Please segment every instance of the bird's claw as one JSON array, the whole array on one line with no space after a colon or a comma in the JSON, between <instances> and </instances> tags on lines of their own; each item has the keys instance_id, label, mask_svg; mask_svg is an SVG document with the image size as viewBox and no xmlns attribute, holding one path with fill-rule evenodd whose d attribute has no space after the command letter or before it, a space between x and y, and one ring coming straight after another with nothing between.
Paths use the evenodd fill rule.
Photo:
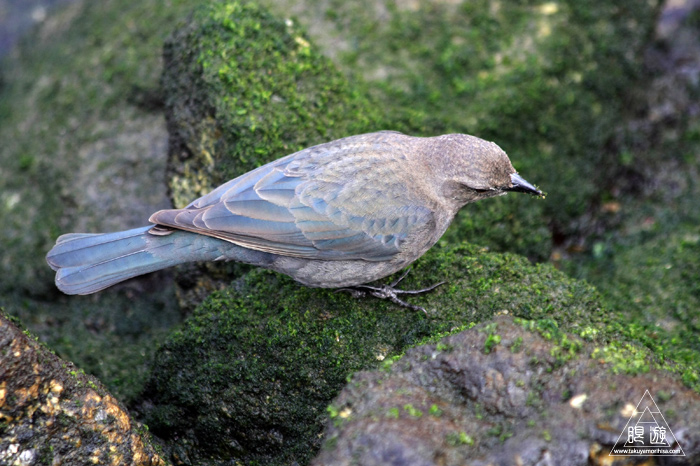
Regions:
<instances>
[{"instance_id":1,"label":"bird's claw","mask_svg":"<svg viewBox=\"0 0 700 466\"><path fill-rule=\"evenodd\" d=\"M395 288L406 276L410 272L410 267L397 279L389 285L384 285L377 287L366 285L357 285L352 287L340 288L335 292L348 292L354 298L361 298L370 295L380 299L388 299L399 306L409 308L416 311L421 311L427 316L428 314L425 308L411 304L399 298L399 294L415 295L431 291L445 283L444 281L435 284L427 288L416 290L403 290Z\"/></svg>"}]
</instances>

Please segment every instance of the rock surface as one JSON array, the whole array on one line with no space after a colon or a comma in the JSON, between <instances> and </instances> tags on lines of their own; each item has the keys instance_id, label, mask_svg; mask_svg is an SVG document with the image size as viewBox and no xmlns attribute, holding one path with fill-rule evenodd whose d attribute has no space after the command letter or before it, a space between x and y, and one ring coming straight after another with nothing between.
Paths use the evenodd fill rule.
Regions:
<instances>
[{"instance_id":1,"label":"rock surface","mask_svg":"<svg viewBox=\"0 0 700 466\"><path fill-rule=\"evenodd\" d=\"M73 364L60 359L9 320L0 311L0 463L10 465L102 464L107 465L165 465L166 461L158 454L146 429L132 418L119 401L109 394L97 379L78 370Z\"/></svg>"},{"instance_id":2,"label":"rock surface","mask_svg":"<svg viewBox=\"0 0 700 466\"><path fill-rule=\"evenodd\" d=\"M329 409L330 418L325 435L325 446L312 464L318 466L364 465L428 465L483 466L496 464L585 466L595 464L612 464L608 454L622 434L625 440L627 423L648 389L678 443L671 441L673 447L681 446L686 456L656 457L660 462L667 460L672 464L697 464L700 458L700 396L658 370L635 376L614 374L607 365L596 358L592 347L580 339L530 321L501 316L490 322L442 339L437 343L411 349L388 370L356 373ZM616 459L622 464L632 461L656 461L648 456Z\"/></svg>"},{"instance_id":3,"label":"rock surface","mask_svg":"<svg viewBox=\"0 0 700 466\"><path fill-rule=\"evenodd\" d=\"M368 81L370 94L391 113L393 128L412 134L468 133L496 142L508 153L516 169L524 173L549 194L545 203L531 203L524 199L503 199L487 204L477 204L462 213L445 237L456 243L464 238L499 251L515 252L545 261L552 251L564 251L590 233L593 223L587 213L612 195L609 185L627 175L625 160L632 159L632 166L649 164L631 143L641 140L649 143L647 130L627 130L623 124L630 115L643 111L644 99L638 99L655 73L646 67L644 57L663 1L623 0L614 3L574 0L531 2L480 0L458 1L426 1L358 0L351 2L329 2L321 0L276 0L267 2L279 12L293 11L313 31L319 47L331 54L346 72L359 75Z\"/></svg>"},{"instance_id":4,"label":"rock surface","mask_svg":"<svg viewBox=\"0 0 700 466\"><path fill-rule=\"evenodd\" d=\"M197 2L188 0L77 2L45 21L11 66L3 66L0 87L0 224L1 302L59 352L100 377L118 398L138 404L149 424L167 443L165 455L191 465L237 460L284 464L309 462L319 446L325 409L353 371L373 368L428 339L482 322L484 333L474 341L498 357L508 333L488 327L495 315L506 314L535 321L529 337L554 379L513 356L503 373L544 383L528 391L544 399L521 403L519 379L504 389L497 374L487 373L488 391L455 397L474 411L443 410L456 424L465 417L488 430L480 438L465 426L442 439L448 460L471 451L505 461L520 447L530 460L544 451L527 449L526 441L560 455L547 438L571 440L575 453L606 441L592 419L619 422L626 401L603 414L591 400L614 402L595 386L564 370L593 355L580 373L614 381L648 383L662 411L686 394L676 380L698 388L697 261L697 152L700 130L693 90L685 87L697 79L694 50L698 30L691 13L682 20L688 52L670 54L678 79L658 80L649 96L663 96L647 108L643 97L664 67L646 69L644 56L660 3L635 0L612 3L571 0L530 5L519 2L331 2L312 0L297 4L301 22L320 17L310 29L321 32L316 46L281 2L271 4L273 15L248 2L221 1L187 16ZM230 277L242 272L207 267L179 283L193 293L180 302L195 315L164 342L144 396L138 397L148 368L143 364L178 317L172 298L155 297L159 280L132 283L93 297L64 299L56 295L43 256L58 234L77 229L94 231L134 226L165 201L165 181L177 203L187 202L190 196L268 160L320 141L388 127L413 133L474 132L504 144L518 167L551 194L544 203L510 197L468 208L440 245L408 276L406 287L421 287L448 278L448 286L414 301L430 309L430 319L375 301L350 301L347 296L303 288L280 276L258 270L228 286ZM541 259L555 259L584 251L592 255L591 276L606 293L605 305L593 288L545 266L533 266L517 256L492 254L473 246L453 246L465 239ZM606 220L618 213L635 213L619 230L639 232L641 248L615 250L604 237L592 246L576 239L599 227L607 235L619 225ZM556 395L563 381L590 395L582 405L584 433L580 444L556 428L578 427L577 420L555 419L543 410L567 414L575 393ZM389 417L430 419L432 406L413 401L389 407ZM550 347L535 338L543 329L559 337L558 327L576 336ZM661 31L660 64L677 38L667 29ZM160 112L164 105L172 141L167 181L165 171L166 126ZM347 419L373 425L334 405L331 412L335 423ZM162 44L174 28L166 47L167 68L159 85ZM683 437L673 428L686 452L697 452L692 435ZM336 46L335 53L341 72L319 52ZM639 196L640 185L655 184L656 198ZM691 410L674 414L674 420L697 420ZM115 404L105 393L95 389L101 403ZM1 452L22 454L15 441ZM356 74L372 80L371 94ZM620 191L639 198L627 205ZM523 426L524 416L532 416L537 424ZM15 438L4 430L0 442ZM80 397L89 407L93 394ZM656 176L665 163L668 176ZM488 367L488 357L473 357Z\"/></svg>"},{"instance_id":5,"label":"rock surface","mask_svg":"<svg viewBox=\"0 0 700 466\"><path fill-rule=\"evenodd\" d=\"M74 231L90 232L109 231L143 225L152 210L169 206L163 181L167 151L167 131L158 103L157 77L160 71L160 60L142 60L162 52L162 37L152 31L148 41L134 37L143 25L131 23L131 28L105 19L113 16L115 5L76 1L45 21L32 40L24 43L20 53L3 67L0 106L0 139L6 141L0 153L0 220L4 226L0 234L5 253L0 260L0 269L7 277L0 285L0 293L22 292L31 296L53 294L52 272L46 269L44 256L59 234Z\"/></svg>"},{"instance_id":6,"label":"rock surface","mask_svg":"<svg viewBox=\"0 0 700 466\"><path fill-rule=\"evenodd\" d=\"M352 300L331 290L309 289L282 275L260 269L252 270L227 290L211 294L178 331L173 333L159 350L140 410L153 433L167 442L169 454L194 464L230 461L288 464L308 462L320 446L325 410L350 375L359 370L376 368L413 346L482 322L492 334L489 345L503 348L500 324L489 327L490 320L501 314L535 321L556 343L535 345L538 354L519 353L509 364L513 373L527 373L533 387L510 386L518 403L520 428L526 427L527 415L542 416L541 409L528 405L526 399L541 396L536 386L547 375L542 373L582 353L580 340L588 341L585 351L594 353L600 371L581 372L579 384L597 384L596 378L608 370L631 375L643 375L652 371L677 387L678 374L660 370L665 366L648 351L625 336L615 314L601 306L597 292L583 282L571 280L548 265L534 266L520 256L490 253L478 247L463 245L433 249L417 262L401 286L415 290L446 279L447 283L429 294L412 298L410 302L426 307L429 316L374 299ZM486 384L471 395L477 404L500 404L504 389L498 374L474 371L471 384ZM488 427L508 429L506 418ZM498 441L482 445L498 450ZM533 364L532 358L544 359L541 365ZM577 337L565 337L564 330ZM483 339L477 349L484 349Z\"/></svg>"},{"instance_id":7,"label":"rock surface","mask_svg":"<svg viewBox=\"0 0 700 466\"><path fill-rule=\"evenodd\" d=\"M162 83L169 136L168 186L173 205L182 207L221 184L268 162L310 146L350 135L383 129L382 108L373 105L365 96L362 86L345 78L333 63L323 56L294 21L275 16L266 9L251 2L226 1L209 3L196 9L191 16L175 25L175 30L165 43ZM212 291L250 268L235 264L204 264L187 267L179 277L181 307L192 310Z\"/></svg>"},{"instance_id":8,"label":"rock surface","mask_svg":"<svg viewBox=\"0 0 700 466\"><path fill-rule=\"evenodd\" d=\"M167 156L167 131L158 89L163 42L175 18L184 15L193 6L187 2L129 1L94 2L75 0L47 16L0 66L0 208L0 252L0 305L60 355L101 379L122 402L138 392L145 370L144 361L154 348L153 336L182 319L175 305L173 280L156 275L95 296L67 298L55 288L53 271L47 267L45 256L59 235L70 232L90 232L111 231L144 225L152 211L170 206L165 179Z\"/></svg>"},{"instance_id":9,"label":"rock surface","mask_svg":"<svg viewBox=\"0 0 700 466\"><path fill-rule=\"evenodd\" d=\"M372 106L358 86L346 79L332 62L322 55L294 20L276 16L251 1L212 2L195 10L192 16L178 24L164 45L164 70L162 81L170 139L169 188L174 205L180 208L225 182L268 162L310 146L342 137L381 129L381 109Z\"/></svg>"}]
</instances>

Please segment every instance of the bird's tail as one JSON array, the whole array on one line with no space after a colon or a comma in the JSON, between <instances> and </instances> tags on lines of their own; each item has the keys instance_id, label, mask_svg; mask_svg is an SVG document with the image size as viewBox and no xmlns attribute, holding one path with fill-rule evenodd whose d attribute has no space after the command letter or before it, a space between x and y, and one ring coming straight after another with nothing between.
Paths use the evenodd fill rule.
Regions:
<instances>
[{"instance_id":1,"label":"bird's tail","mask_svg":"<svg viewBox=\"0 0 700 466\"><path fill-rule=\"evenodd\" d=\"M47 262L57 272L55 280L57 287L66 294L88 294L96 292L130 278L186 262L201 260L215 260L221 258L222 252L220 245L225 242L208 237L183 231L174 231L170 234L163 236L152 235L148 231L152 226L130 230L103 234L90 234L72 233L59 237L55 246L47 255Z\"/></svg>"}]
</instances>

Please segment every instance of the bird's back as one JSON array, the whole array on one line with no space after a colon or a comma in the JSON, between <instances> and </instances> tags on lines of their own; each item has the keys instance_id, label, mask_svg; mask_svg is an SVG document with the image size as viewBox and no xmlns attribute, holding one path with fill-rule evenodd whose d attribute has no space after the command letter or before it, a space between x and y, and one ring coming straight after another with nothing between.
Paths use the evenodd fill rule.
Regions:
<instances>
[{"instance_id":1,"label":"bird's back","mask_svg":"<svg viewBox=\"0 0 700 466\"><path fill-rule=\"evenodd\" d=\"M419 148L416 139L396 132L381 132L350 137L308 148L268 164L230 181L182 209L159 211L149 220L163 226L209 235L249 248L279 255L318 260L350 260L385 261L400 253L405 242L435 223L433 218L434 202L417 175L420 159L414 155Z\"/></svg>"}]
</instances>

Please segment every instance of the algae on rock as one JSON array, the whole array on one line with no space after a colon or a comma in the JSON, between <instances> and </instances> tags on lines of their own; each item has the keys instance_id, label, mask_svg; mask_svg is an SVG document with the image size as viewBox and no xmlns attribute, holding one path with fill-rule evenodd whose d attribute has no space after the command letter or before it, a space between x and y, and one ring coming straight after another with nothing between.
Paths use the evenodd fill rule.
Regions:
<instances>
[{"instance_id":1,"label":"algae on rock","mask_svg":"<svg viewBox=\"0 0 700 466\"><path fill-rule=\"evenodd\" d=\"M533 266L519 256L492 254L476 246L455 245L464 239L542 259L549 256L552 238L580 232L582 212L606 194L606 183L620 166L615 123L627 113L627 88L643 84L641 52L652 27L658 3L636 0L614 3L567 1L532 5L519 2L446 2L412 6L411 2L364 8L373 14L385 7L385 23L363 20L362 3L332 2L324 14L352 44L337 55L345 66L370 77L375 87L371 98L361 81L343 76L291 19L285 22L252 3L220 0L198 8L190 20L180 20L194 1L80 3L66 12L80 20L46 34L5 78L0 111L0 138L8 142L0 154L0 208L3 282L2 289L23 289L30 295L56 298L43 256L57 234L77 228L117 228L136 218L115 213L132 199L103 189L120 167L113 154L162 154L164 132L157 113L164 98L171 135L169 181L172 197L180 207L220 183L268 161L310 145L361 132L389 129L428 135L459 130L495 140L511 154L517 168L551 194L544 203L510 197L467 207L438 247L419 260L405 287L426 286L447 278L448 283L432 294L413 300L431 310L431 318L375 301L355 301L327 290L310 290L274 273L257 270L208 297L181 330L172 334L159 352L142 408L155 432L170 442L169 450L201 464L215 457L272 462L309 461L318 445L325 408L353 371L374 367L402 353L404 348L506 313L569 332L595 344L597 360L616 372L638 374L657 369L665 363L632 340L641 340L655 352L661 347L602 304L595 290L544 265ZM94 347L55 336L77 320L55 311L72 308L84 323L80 337L120 324L129 335L143 336L134 312L173 310L167 299L137 310L129 293L107 292L102 296L62 302L47 314L37 314L38 302L13 304L12 312L35 325L60 328L48 333L53 348L76 357ZM133 370L134 380L120 381L125 365L104 374L131 399L144 368ZM151 159L122 158L132 174L160 180ZM698 386L696 350L687 360L673 356L687 384ZM98 372L125 352L86 355L79 364ZM150 184L125 178L133 196L151 198ZM488 323L485 350L498 352L502 336ZM158 90L160 43L178 23L165 48L166 67ZM693 234L672 240L683 247L673 256L698 249ZM640 249L618 259L622 268L645 261ZM576 353L575 345L560 345L552 357L562 361ZM119 310L109 320L89 311L101 307ZM683 321L694 327L697 316L680 306ZM617 277L632 283L636 276L624 269ZM630 287L620 299L632 299L639 288ZM691 283L697 272L693 269L679 281ZM683 296L695 303L692 285Z\"/></svg>"},{"instance_id":2,"label":"algae on rock","mask_svg":"<svg viewBox=\"0 0 700 466\"><path fill-rule=\"evenodd\" d=\"M620 316L619 325L625 327L627 333L660 355L694 370L683 370L683 380L690 386L700 389L700 377L697 370L700 366L700 280L700 231L696 225L677 225L671 233L654 236L637 244L629 244L612 253L610 258L598 262L594 277L609 308L616 309Z\"/></svg>"},{"instance_id":3,"label":"algae on rock","mask_svg":"<svg viewBox=\"0 0 700 466\"><path fill-rule=\"evenodd\" d=\"M254 3L242 1L212 1L196 9L192 16L180 22L164 47L164 72L161 80L170 137L168 181L171 198L175 207L182 207L221 184L268 162L310 146L350 135L386 129L382 108L369 100L361 84L350 81L342 75L331 61L324 57L292 20L282 20ZM239 276L250 267L239 264L186 265L178 277L180 306L193 310L212 290L219 289L233 276Z\"/></svg>"},{"instance_id":4,"label":"algae on rock","mask_svg":"<svg viewBox=\"0 0 700 466\"><path fill-rule=\"evenodd\" d=\"M145 360L155 346L154 340L182 318L174 303L171 281L152 276L90 297L64 296L54 286L54 274L44 258L59 235L71 232L105 232L145 225L151 212L169 206L164 178L167 159L167 134L158 81L162 70L162 44L176 19L190 12L195 0L126 0L98 2L76 0L51 15L19 44L16 52L4 58L0 67L0 188L0 303L7 313L17 317L58 354L100 378L120 400L129 400L138 393L146 371Z\"/></svg>"},{"instance_id":5,"label":"algae on rock","mask_svg":"<svg viewBox=\"0 0 700 466\"><path fill-rule=\"evenodd\" d=\"M42 464L85 464L163 466L169 464L159 453L159 447L154 446L152 437L144 426L135 421L118 400L113 397L97 379L84 373L69 362L61 359L41 344L28 332L19 328L5 316L4 311L0 309L0 410L0 463L10 465Z\"/></svg>"},{"instance_id":6,"label":"algae on rock","mask_svg":"<svg viewBox=\"0 0 700 466\"><path fill-rule=\"evenodd\" d=\"M563 464L574 466L611 463L609 454L621 437L625 443L630 407L639 406L646 389L651 392L665 415L663 428L673 449L680 447L684 454L674 458L674 464L695 464L700 454L700 432L695 428L700 422L700 395L682 385L678 378L658 370L635 376L614 373L599 361L593 345L544 323L499 315L492 321L444 338L436 343L411 349L387 370L357 372L329 408L324 447L312 463L319 466L384 465L390 456L394 464L433 464L436 458L445 466L512 464L527 466L546 464ZM638 459L648 459L654 453L641 450ZM640 407L636 422L644 409Z\"/></svg>"},{"instance_id":7,"label":"algae on rock","mask_svg":"<svg viewBox=\"0 0 700 466\"><path fill-rule=\"evenodd\" d=\"M159 104L158 78L161 71L162 43L174 19L185 12L186 0L166 5L158 1L139 2L124 0L120 2L77 2L68 6L22 42L17 56L6 57L2 65L3 85L0 89L0 166L0 242L3 246L0 267L4 278L0 284L0 293L19 291L35 296L55 295L51 270L46 267L45 256L59 234L75 231L92 232L109 231L142 225L154 209L168 207L166 192L160 181L165 163L167 135Z\"/></svg>"},{"instance_id":8,"label":"algae on rock","mask_svg":"<svg viewBox=\"0 0 700 466\"><path fill-rule=\"evenodd\" d=\"M650 79L651 71L645 67L644 54L651 40L662 1L632 0L609 2L570 0L539 2L477 0L465 1L405 2L365 0L350 2L311 0L264 1L276 12L292 11L320 37L319 46L334 57L346 73L361 77L367 81L372 97L388 110L395 129L414 135L433 135L451 132L469 133L497 143L510 155L515 167L549 194L545 202L533 203L526 199L508 197L476 204L461 212L445 238L453 243L466 239L499 251L516 252L538 260L546 260L555 246L589 232L585 214L608 193L610 181L623 171L621 153L632 149L620 140L625 118L636 114L644 104L635 93L643 93L643 87Z\"/></svg>"},{"instance_id":9,"label":"algae on rock","mask_svg":"<svg viewBox=\"0 0 700 466\"><path fill-rule=\"evenodd\" d=\"M570 279L549 265L532 265L524 258L509 254L496 254L467 244L443 248L435 247L419 260L403 284L407 289L420 288L446 279L447 283L428 295L411 299L428 309L429 316L374 299L354 300L331 290L305 288L283 275L261 269L252 270L226 290L211 294L186 322L183 328L170 336L156 356L152 375L144 395L146 420L154 433L169 442L179 438L180 447L196 465L207 463L195 446L207 444L209 453L218 459L279 464L309 461L319 447L325 409L352 372L374 368L401 354L407 348L503 314L548 322L552 332L564 329L602 348L621 335L608 329L609 312L600 305L596 291L585 283ZM561 343L562 359L572 348ZM640 348L649 365L655 358Z\"/></svg>"},{"instance_id":10,"label":"algae on rock","mask_svg":"<svg viewBox=\"0 0 700 466\"><path fill-rule=\"evenodd\" d=\"M313 145L355 134L383 129L382 109L369 101L358 86L342 75L331 61L324 57L292 20L282 20L253 3L238 1L218 1L196 9L192 17L180 23L165 45L165 65L162 79L170 139L169 187L174 206L182 207L226 181L280 157Z\"/></svg>"}]
</instances>

